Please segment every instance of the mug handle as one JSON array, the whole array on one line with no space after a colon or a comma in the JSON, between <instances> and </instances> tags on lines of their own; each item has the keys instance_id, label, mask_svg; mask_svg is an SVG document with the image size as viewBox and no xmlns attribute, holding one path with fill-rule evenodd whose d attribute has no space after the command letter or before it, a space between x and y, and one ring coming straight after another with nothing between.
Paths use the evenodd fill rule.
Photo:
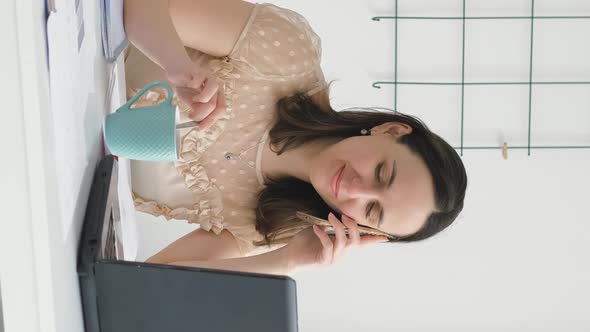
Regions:
<instances>
[{"instance_id":1,"label":"mug handle","mask_svg":"<svg viewBox=\"0 0 590 332\"><path fill-rule=\"evenodd\" d=\"M160 86L165 88L167 92L167 98L163 103L168 104L166 105L172 106L173 94L172 88L165 82L160 81L156 81L149 84L144 87L129 100L126 104L117 111L130 111L131 109L130 107L145 93L149 90L154 87Z\"/></svg>"}]
</instances>

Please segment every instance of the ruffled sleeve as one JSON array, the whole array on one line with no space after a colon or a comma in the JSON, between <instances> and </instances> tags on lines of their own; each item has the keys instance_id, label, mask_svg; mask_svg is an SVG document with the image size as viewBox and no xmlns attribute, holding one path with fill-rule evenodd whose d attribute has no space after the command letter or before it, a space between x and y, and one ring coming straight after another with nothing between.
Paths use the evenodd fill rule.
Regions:
<instances>
[{"instance_id":1,"label":"ruffled sleeve","mask_svg":"<svg viewBox=\"0 0 590 332\"><path fill-rule=\"evenodd\" d=\"M229 56L233 61L235 66L257 79L279 81L296 80L317 72L320 65L321 55L321 39L314 31L307 20L300 14L294 11L271 4L257 4L255 18L240 38Z\"/></svg>"}]
</instances>

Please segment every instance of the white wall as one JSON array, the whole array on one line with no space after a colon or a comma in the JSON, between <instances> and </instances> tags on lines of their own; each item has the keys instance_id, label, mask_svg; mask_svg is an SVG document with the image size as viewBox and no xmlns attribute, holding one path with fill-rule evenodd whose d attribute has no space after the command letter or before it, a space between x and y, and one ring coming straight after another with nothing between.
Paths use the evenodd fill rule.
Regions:
<instances>
[{"instance_id":1,"label":"white wall","mask_svg":"<svg viewBox=\"0 0 590 332\"><path fill-rule=\"evenodd\" d=\"M296 274L301 331L543 331L590 331L590 270L588 259L590 248L590 218L587 211L590 183L590 150L533 150L530 157L525 150L510 150L508 160L503 160L499 150L465 150L463 159L470 177L464 211L455 224L441 235L421 243L397 245L381 245L351 252L338 264L321 272L311 271ZM377 106L393 108L393 85L374 90L372 81L392 80L394 72L394 21L372 22L372 16L393 14L393 0L313 1L273 0L275 4L301 12L323 40L323 69L328 80L338 79L332 86L332 102L337 109L355 106ZM480 21L467 23L465 81L528 81L530 21ZM417 22L399 21L398 81L456 81L461 79L461 21ZM464 145L526 145L528 122L528 86L490 87L465 87ZM532 145L590 145L590 86L538 86L533 87ZM539 21L535 22L533 80L590 81L590 20L560 21ZM398 110L419 117L454 146L460 146L461 87L414 87L400 86L398 90ZM195 227L138 213L142 241L139 259L145 258ZM467 15L530 15L530 1L493 1L467 0ZM399 15L461 15L461 1L421 1L399 0ZM535 15L590 15L590 1L535 1Z\"/></svg>"}]
</instances>

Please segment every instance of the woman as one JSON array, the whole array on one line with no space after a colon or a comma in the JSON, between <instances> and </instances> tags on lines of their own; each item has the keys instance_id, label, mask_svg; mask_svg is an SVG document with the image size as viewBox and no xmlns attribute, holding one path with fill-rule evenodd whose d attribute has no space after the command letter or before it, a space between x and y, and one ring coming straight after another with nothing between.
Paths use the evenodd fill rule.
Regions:
<instances>
[{"instance_id":1,"label":"woman","mask_svg":"<svg viewBox=\"0 0 590 332\"><path fill-rule=\"evenodd\" d=\"M175 87L176 101L183 122L193 119L198 126L182 130L180 157L176 163L132 162L133 187L136 209L153 215L199 223L200 228L184 236L147 260L149 262L226 269L250 272L286 274L300 268L331 263L350 247L377 242L416 241L432 236L450 225L462 209L467 180L462 162L454 149L417 119L400 113L366 109L335 111L329 104L328 87L320 67L321 41L304 17L293 11L270 4L254 4L239 0L165 0L157 1L125 0L125 30L132 44L126 55L126 72L129 97L142 87L155 80L166 80ZM335 230L335 237L328 236L323 228L311 227L294 215L297 210L329 220ZM382 236L359 236L358 225L373 227L392 235L395 241ZM165 95L152 91L138 103L153 104L164 100Z\"/></svg>"}]
</instances>

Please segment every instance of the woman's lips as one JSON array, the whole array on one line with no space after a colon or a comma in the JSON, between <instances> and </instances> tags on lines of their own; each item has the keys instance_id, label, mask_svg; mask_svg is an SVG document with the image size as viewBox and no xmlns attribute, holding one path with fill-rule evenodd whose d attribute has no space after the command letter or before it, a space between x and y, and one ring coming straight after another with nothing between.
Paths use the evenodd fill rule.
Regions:
<instances>
[{"instance_id":1,"label":"woman's lips","mask_svg":"<svg viewBox=\"0 0 590 332\"><path fill-rule=\"evenodd\" d=\"M333 177L332 182L332 189L335 196L337 199L338 195L339 189L342 172L344 168L344 166L342 166L336 173Z\"/></svg>"}]
</instances>

